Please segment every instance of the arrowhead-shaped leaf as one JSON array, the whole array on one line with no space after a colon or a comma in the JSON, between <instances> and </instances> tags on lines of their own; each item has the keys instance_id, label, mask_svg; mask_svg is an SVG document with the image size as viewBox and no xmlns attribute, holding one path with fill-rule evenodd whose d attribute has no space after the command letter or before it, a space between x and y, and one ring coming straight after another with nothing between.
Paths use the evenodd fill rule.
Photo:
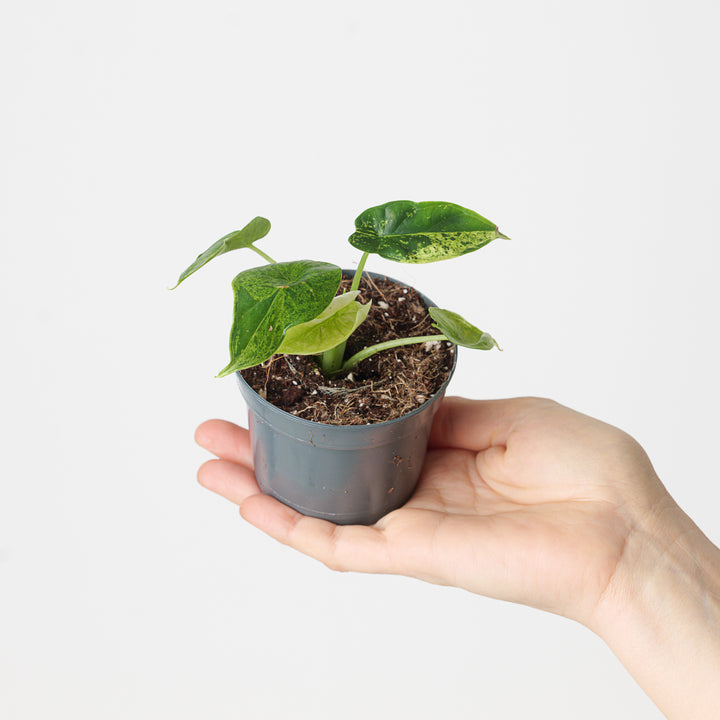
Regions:
<instances>
[{"instance_id":1,"label":"arrowhead-shaped leaf","mask_svg":"<svg viewBox=\"0 0 720 720\"><path fill-rule=\"evenodd\" d=\"M495 224L473 211L451 203L441 202L429 202L395 201L365 210L355 221L356 231L349 239L350 244L364 252L376 253L387 259L408 263L427 263L456 257L477 250L498 237L505 237Z\"/></svg>"},{"instance_id":2,"label":"arrowhead-shaped leaf","mask_svg":"<svg viewBox=\"0 0 720 720\"><path fill-rule=\"evenodd\" d=\"M232 283L234 292L234 320L230 338L230 363L219 373L218 378L263 362L277 351L288 329L314 319L331 303L340 284L342 273L340 268L329 263L305 260L263 266L245 271L236 276Z\"/></svg>"},{"instance_id":3,"label":"arrowhead-shaped leaf","mask_svg":"<svg viewBox=\"0 0 720 720\"><path fill-rule=\"evenodd\" d=\"M197 257L195 261L182 273L173 289L177 287L180 283L211 260L216 257L232 250L249 247L256 241L267 235L270 229L270 221L262 217L256 217L240 230L234 231L222 237Z\"/></svg>"},{"instance_id":4,"label":"arrowhead-shaped leaf","mask_svg":"<svg viewBox=\"0 0 720 720\"><path fill-rule=\"evenodd\" d=\"M474 349L489 350L495 347L499 347L491 335L478 329L456 313L436 307L429 307L429 312L434 321L434 325L452 342L458 345Z\"/></svg>"},{"instance_id":5,"label":"arrowhead-shaped leaf","mask_svg":"<svg viewBox=\"0 0 720 720\"><path fill-rule=\"evenodd\" d=\"M372 303L362 304L356 301L359 291L353 291L336 296L330 304L317 318L289 329L277 351L278 353L302 355L318 354L329 350L346 341L355 330L366 318Z\"/></svg>"}]
</instances>

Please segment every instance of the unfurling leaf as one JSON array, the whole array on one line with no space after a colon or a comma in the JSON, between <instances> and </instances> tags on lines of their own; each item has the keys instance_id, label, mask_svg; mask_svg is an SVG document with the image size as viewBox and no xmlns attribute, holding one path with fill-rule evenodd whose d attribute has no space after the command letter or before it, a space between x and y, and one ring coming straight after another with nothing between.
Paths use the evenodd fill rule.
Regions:
<instances>
[{"instance_id":1,"label":"unfurling leaf","mask_svg":"<svg viewBox=\"0 0 720 720\"><path fill-rule=\"evenodd\" d=\"M342 273L340 268L329 263L305 260L256 267L243 272L236 276L232 283L234 292L234 318L230 339L230 363L219 373L219 377L262 363L277 351L289 329L318 317L331 302L340 284Z\"/></svg>"},{"instance_id":2,"label":"unfurling leaf","mask_svg":"<svg viewBox=\"0 0 720 720\"><path fill-rule=\"evenodd\" d=\"M180 275L174 289L184 280L215 257L236 249L251 247L254 242L267 235L270 229L270 221L262 217L256 217L240 230L234 231L222 237L197 257L195 261Z\"/></svg>"},{"instance_id":3,"label":"unfurling leaf","mask_svg":"<svg viewBox=\"0 0 720 720\"><path fill-rule=\"evenodd\" d=\"M434 325L452 342L458 345L474 349L489 350L499 346L492 336L478 329L456 313L436 307L429 307L429 313L434 321Z\"/></svg>"},{"instance_id":4,"label":"unfurling leaf","mask_svg":"<svg viewBox=\"0 0 720 720\"><path fill-rule=\"evenodd\" d=\"M386 259L408 263L427 263L456 257L477 250L499 237L506 238L495 224L473 211L451 203L441 202L429 202L395 201L365 210L355 221L356 231L349 239L350 244L364 252L375 253Z\"/></svg>"},{"instance_id":5,"label":"unfurling leaf","mask_svg":"<svg viewBox=\"0 0 720 720\"><path fill-rule=\"evenodd\" d=\"M277 353L303 355L319 354L331 349L346 341L355 330L366 318L372 303L362 304L356 301L359 291L352 291L335 297L331 303L317 318L296 326L288 330L283 341L277 350Z\"/></svg>"}]
</instances>

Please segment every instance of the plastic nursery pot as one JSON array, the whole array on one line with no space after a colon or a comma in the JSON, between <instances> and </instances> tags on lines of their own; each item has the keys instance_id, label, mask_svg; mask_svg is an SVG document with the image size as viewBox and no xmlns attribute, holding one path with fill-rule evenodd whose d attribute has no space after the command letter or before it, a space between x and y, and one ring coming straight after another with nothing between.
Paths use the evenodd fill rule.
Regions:
<instances>
[{"instance_id":1,"label":"plastic nursery pot","mask_svg":"<svg viewBox=\"0 0 720 720\"><path fill-rule=\"evenodd\" d=\"M285 412L262 398L236 373L241 392L247 404L255 473L260 489L303 514L328 520L338 524L372 524L388 513L402 506L413 493L422 467L433 417L439 406L457 362L457 348L455 348L448 378L438 391L417 409L397 419L374 424L341 426L309 421ZM399 282L385 275L365 273L373 277ZM428 307L434 305L428 298L419 294Z\"/></svg>"}]
</instances>

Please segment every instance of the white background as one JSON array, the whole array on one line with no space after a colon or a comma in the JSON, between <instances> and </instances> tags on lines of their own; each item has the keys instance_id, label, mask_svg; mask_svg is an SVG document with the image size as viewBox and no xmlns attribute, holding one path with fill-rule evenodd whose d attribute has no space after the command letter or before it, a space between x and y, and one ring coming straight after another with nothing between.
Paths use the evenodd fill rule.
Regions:
<instances>
[{"instance_id":1,"label":"white background","mask_svg":"<svg viewBox=\"0 0 720 720\"><path fill-rule=\"evenodd\" d=\"M233 275L253 260L238 253L218 259L172 294L166 289L200 251L257 214L271 218L273 229L262 245L278 259L316 258L351 266L359 254L345 243L358 212L391 199L450 200L484 213L513 238L460 260L412 268L375 260L367 268L398 275L498 337L504 353L464 353L449 392L472 397L547 395L630 431L646 447L669 490L715 543L720 542L718 466L718 259L720 10L715 0L490 1L236 2L30 0L4 4L0 20L1 114L0 298L2 303L0 534L0 716L7 720L59 718L457 718L654 719L661 716L602 642L577 624L533 610L403 578L336 574L270 540L240 520L234 507L195 484L196 468L208 455L192 443L195 425L213 415L242 422L246 412L232 378L213 379L226 361Z\"/></svg>"}]
</instances>

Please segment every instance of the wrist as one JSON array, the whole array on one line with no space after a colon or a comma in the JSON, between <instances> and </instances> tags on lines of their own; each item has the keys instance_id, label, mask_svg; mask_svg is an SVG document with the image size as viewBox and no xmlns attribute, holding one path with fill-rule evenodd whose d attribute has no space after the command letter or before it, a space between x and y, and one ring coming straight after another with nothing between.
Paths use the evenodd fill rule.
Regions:
<instances>
[{"instance_id":1,"label":"wrist","mask_svg":"<svg viewBox=\"0 0 720 720\"><path fill-rule=\"evenodd\" d=\"M632 524L621 560L598 604L589 627L603 638L640 685L669 718L707 718L720 704L720 690L716 685L720 673L720 552L670 497L666 496L649 511L637 517Z\"/></svg>"},{"instance_id":2,"label":"wrist","mask_svg":"<svg viewBox=\"0 0 720 720\"><path fill-rule=\"evenodd\" d=\"M599 601L588 627L602 637L611 633L619 615L625 615L629 609L646 609L653 615L661 612L669 621L676 613L675 604L687 609L691 599L695 599L711 617L717 612L720 620L720 552L668 495L666 500L656 505L652 511L639 516L631 522L623 553L613 574Z\"/></svg>"}]
</instances>

